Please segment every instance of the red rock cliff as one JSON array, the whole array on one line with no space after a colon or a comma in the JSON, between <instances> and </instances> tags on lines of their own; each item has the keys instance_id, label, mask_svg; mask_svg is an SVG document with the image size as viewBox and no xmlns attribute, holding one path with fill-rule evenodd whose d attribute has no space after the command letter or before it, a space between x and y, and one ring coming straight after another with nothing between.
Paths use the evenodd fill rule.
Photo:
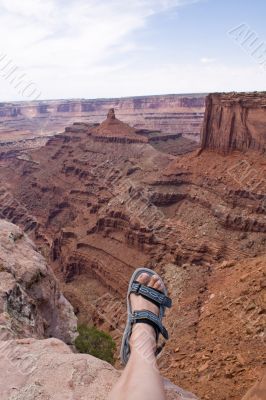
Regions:
<instances>
[{"instance_id":1,"label":"red rock cliff","mask_svg":"<svg viewBox=\"0 0 266 400\"><path fill-rule=\"evenodd\" d=\"M202 149L208 148L217 150L225 154L233 150L238 150L243 151L249 149L254 149L264 152L266 148L266 132L265 128L266 120L266 92L242 93L237 93L217 93L208 95L206 99L206 108L203 127L201 137L201 145Z\"/></svg>"}]
</instances>

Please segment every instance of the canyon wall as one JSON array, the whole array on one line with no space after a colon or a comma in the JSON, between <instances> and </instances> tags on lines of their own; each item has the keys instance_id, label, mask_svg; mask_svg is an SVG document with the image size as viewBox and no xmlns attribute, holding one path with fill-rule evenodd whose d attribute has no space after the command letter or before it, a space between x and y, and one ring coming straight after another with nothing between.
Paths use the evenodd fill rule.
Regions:
<instances>
[{"instance_id":1,"label":"canyon wall","mask_svg":"<svg viewBox=\"0 0 266 400\"><path fill-rule=\"evenodd\" d=\"M244 151L250 149L258 150L264 152L266 149L266 132L265 128L266 120L266 92L242 93L236 93L217 93L208 95L206 99L206 111L202 130L201 141L201 145L202 149L209 148L220 152L226 154L234 150Z\"/></svg>"},{"instance_id":2,"label":"canyon wall","mask_svg":"<svg viewBox=\"0 0 266 400\"><path fill-rule=\"evenodd\" d=\"M64 130L65 126L76 121L94 123L98 123L102 121L110 108L115 108L117 116L127 123L137 129L147 129L155 131L162 131L166 133L182 133L198 140L203 119L205 94L194 94L182 95L174 94L169 95L134 97L111 99L99 99L55 100L28 102L0 103L0 140L10 140L10 133L14 137L19 134L25 136L53 134Z\"/></svg>"}]
</instances>

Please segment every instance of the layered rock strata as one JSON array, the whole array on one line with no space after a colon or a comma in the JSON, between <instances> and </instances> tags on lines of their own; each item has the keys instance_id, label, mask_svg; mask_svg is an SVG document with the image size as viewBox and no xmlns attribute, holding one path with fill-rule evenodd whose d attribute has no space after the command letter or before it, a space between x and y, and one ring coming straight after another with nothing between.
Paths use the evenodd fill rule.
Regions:
<instances>
[{"instance_id":1,"label":"layered rock strata","mask_svg":"<svg viewBox=\"0 0 266 400\"><path fill-rule=\"evenodd\" d=\"M52 272L29 238L16 226L0 219L0 368L0 386L1 400L26 400L43 399L48 400L74 399L106 399L111 388L116 382L120 373L107 363L89 355L74 354L69 346L55 338L60 338L71 345L76 335L76 318L73 312L73 308L59 291L58 284ZM165 380L165 385L167 400L198 399L194 395L176 386ZM53 339L44 339L51 336Z\"/></svg>"}]
</instances>

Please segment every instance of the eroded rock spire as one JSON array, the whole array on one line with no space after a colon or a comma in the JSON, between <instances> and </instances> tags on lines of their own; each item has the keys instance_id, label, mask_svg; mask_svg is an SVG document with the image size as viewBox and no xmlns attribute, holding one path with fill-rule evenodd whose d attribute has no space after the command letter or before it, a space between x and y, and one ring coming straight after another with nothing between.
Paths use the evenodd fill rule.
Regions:
<instances>
[{"instance_id":1,"label":"eroded rock spire","mask_svg":"<svg viewBox=\"0 0 266 400\"><path fill-rule=\"evenodd\" d=\"M114 108L110 108L107 115L107 119L111 120L116 119L115 112Z\"/></svg>"}]
</instances>

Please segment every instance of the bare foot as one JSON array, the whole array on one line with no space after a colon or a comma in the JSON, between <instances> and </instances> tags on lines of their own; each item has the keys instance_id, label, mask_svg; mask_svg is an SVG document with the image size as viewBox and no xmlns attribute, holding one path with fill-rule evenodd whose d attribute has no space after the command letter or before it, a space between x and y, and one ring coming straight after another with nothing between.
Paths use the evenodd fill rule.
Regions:
<instances>
[{"instance_id":1,"label":"bare foot","mask_svg":"<svg viewBox=\"0 0 266 400\"><path fill-rule=\"evenodd\" d=\"M130 340L131 353L135 349L147 352L151 351L153 355L156 344L156 334L154 328L148 324L142 323L138 323L133 326L132 333ZM157 315L159 314L159 308L155 304L140 295L132 294L130 296L132 311L136 311L147 310L152 312ZM138 282L145 285L161 291L163 291L164 287L163 283L160 277L156 275L151 276L146 273L141 273L137 279Z\"/></svg>"}]
</instances>

